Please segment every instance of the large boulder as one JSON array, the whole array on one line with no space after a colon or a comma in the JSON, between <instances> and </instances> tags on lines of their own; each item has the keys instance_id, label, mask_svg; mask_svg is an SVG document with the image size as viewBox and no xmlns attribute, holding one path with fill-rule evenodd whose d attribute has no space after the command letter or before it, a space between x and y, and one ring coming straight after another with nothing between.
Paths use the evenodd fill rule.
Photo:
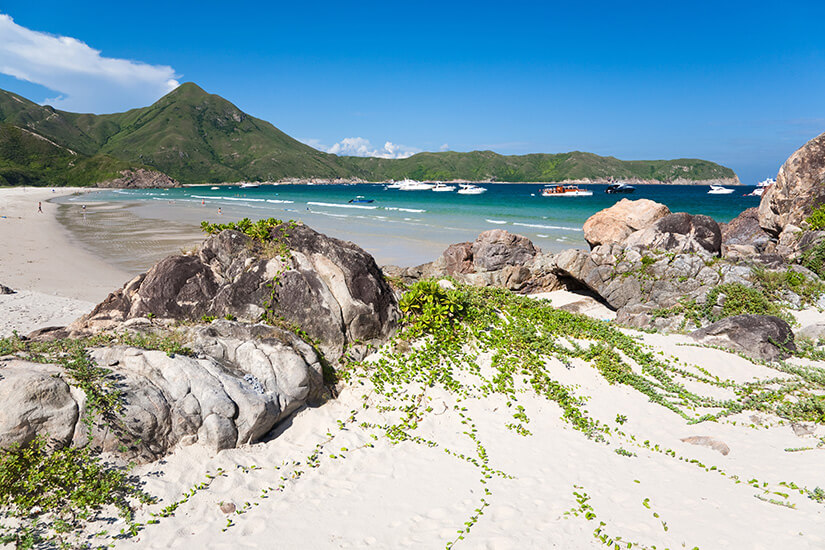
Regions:
<instances>
[{"instance_id":1,"label":"large boulder","mask_svg":"<svg viewBox=\"0 0 825 550\"><path fill-rule=\"evenodd\" d=\"M273 242L264 244L237 231L227 230L209 238L193 253L167 257L108 297L89 314L69 327L69 333L76 336L107 330L113 330L126 321L140 317L149 317L164 321L200 321L204 316L219 317L231 316L250 323L265 319L270 322L299 327L319 343L319 347L331 361L337 359L346 347L353 345L381 344L394 331L399 315L395 295L372 257L356 245L325 236L301 224L284 224L272 229Z\"/></svg>"},{"instance_id":2,"label":"large boulder","mask_svg":"<svg viewBox=\"0 0 825 550\"><path fill-rule=\"evenodd\" d=\"M499 229L482 232L473 242L452 244L433 262L414 267L402 268L395 266L384 266L383 270L388 276L396 277L409 284L422 279L450 276L465 284L484 287L489 286L500 287L523 293L552 291L566 286L552 272L553 267L552 254L544 254L526 237Z\"/></svg>"},{"instance_id":3,"label":"large boulder","mask_svg":"<svg viewBox=\"0 0 825 550\"><path fill-rule=\"evenodd\" d=\"M748 259L771 251L773 247L770 235L762 229L759 223L758 209L754 207L745 210L730 222L725 224L720 224L722 239L722 252L724 256L736 259Z\"/></svg>"},{"instance_id":4,"label":"large boulder","mask_svg":"<svg viewBox=\"0 0 825 550\"><path fill-rule=\"evenodd\" d=\"M481 233L472 244L472 261L477 271L494 271L502 269L506 266L517 266L522 265L533 258L539 251L528 238L519 235L510 233L506 230L492 229Z\"/></svg>"},{"instance_id":5,"label":"large boulder","mask_svg":"<svg viewBox=\"0 0 825 550\"><path fill-rule=\"evenodd\" d=\"M583 228L585 239L592 248L599 245L621 242L632 233L648 227L671 212L665 205L646 199L632 200L624 198L609 208L599 211L585 221Z\"/></svg>"},{"instance_id":6,"label":"large boulder","mask_svg":"<svg viewBox=\"0 0 825 550\"><path fill-rule=\"evenodd\" d=\"M15 443L23 446L29 443L39 434L49 434L50 439L58 446L66 445L71 441L79 418L79 407L73 398L70 386L60 377L61 371L52 365L30 363L21 361L12 361L8 363L0 363L0 394L3 405L0 409L0 447L5 449Z\"/></svg>"},{"instance_id":7,"label":"large boulder","mask_svg":"<svg viewBox=\"0 0 825 550\"><path fill-rule=\"evenodd\" d=\"M772 236L779 236L788 224L798 226L817 208L825 202L825 132L811 140L791 155L781 167L774 184L767 188L762 197L758 210L760 226Z\"/></svg>"},{"instance_id":8,"label":"large boulder","mask_svg":"<svg viewBox=\"0 0 825 550\"><path fill-rule=\"evenodd\" d=\"M0 448L14 442L27 443L36 435L47 435L58 444L92 445L105 451L123 454L129 459L154 460L168 453L176 446L197 443L215 451L257 441L270 432L274 426L303 405L313 403L323 395L323 377L321 359L311 346L290 331L266 325L250 325L222 320L206 325L190 327L177 334L196 354L189 356L123 346L92 349L89 357L112 371L108 378L120 391L121 411L95 420L91 433L82 419L90 412L85 393L67 385L61 367L15 359L0 363L0 399L4 404L0 417Z\"/></svg>"},{"instance_id":9,"label":"large boulder","mask_svg":"<svg viewBox=\"0 0 825 550\"><path fill-rule=\"evenodd\" d=\"M770 361L774 361L785 358L796 349L793 332L787 322L775 316L755 315L738 315L720 320L708 326L695 331L690 336L699 343L720 346L758 358Z\"/></svg>"},{"instance_id":10,"label":"large boulder","mask_svg":"<svg viewBox=\"0 0 825 550\"><path fill-rule=\"evenodd\" d=\"M627 247L634 247L659 250L672 253L683 254L697 253L719 255L721 250L722 236L719 224L709 217L704 215L691 215L680 211L663 217L647 228L635 232L626 238L623 243Z\"/></svg>"}]
</instances>

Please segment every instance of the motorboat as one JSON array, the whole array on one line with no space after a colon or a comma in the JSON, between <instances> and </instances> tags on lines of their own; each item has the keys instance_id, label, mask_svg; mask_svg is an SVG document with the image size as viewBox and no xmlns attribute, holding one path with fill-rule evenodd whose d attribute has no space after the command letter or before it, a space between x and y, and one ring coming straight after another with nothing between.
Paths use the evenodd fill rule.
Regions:
<instances>
[{"instance_id":1,"label":"motorboat","mask_svg":"<svg viewBox=\"0 0 825 550\"><path fill-rule=\"evenodd\" d=\"M402 182L397 182L393 180L391 180L385 187L385 189L398 189L402 186Z\"/></svg>"},{"instance_id":2,"label":"motorboat","mask_svg":"<svg viewBox=\"0 0 825 550\"><path fill-rule=\"evenodd\" d=\"M554 186L549 186L542 189L541 195L545 197L572 196L570 197L579 196L592 196L593 192L585 188L581 188L575 185L556 185Z\"/></svg>"},{"instance_id":3,"label":"motorboat","mask_svg":"<svg viewBox=\"0 0 825 550\"><path fill-rule=\"evenodd\" d=\"M605 193L611 194L630 193L635 192L635 187L624 182L616 183L610 185L605 189Z\"/></svg>"},{"instance_id":4,"label":"motorboat","mask_svg":"<svg viewBox=\"0 0 825 550\"><path fill-rule=\"evenodd\" d=\"M459 194L471 195L475 195L482 194L488 190L484 187L479 186L472 184L460 184L460 189L456 192Z\"/></svg>"},{"instance_id":5,"label":"motorboat","mask_svg":"<svg viewBox=\"0 0 825 550\"><path fill-rule=\"evenodd\" d=\"M756 196L761 197L766 189L775 183L777 181L773 178L768 178L765 180L761 181L756 184L756 188L750 193L743 195L746 196Z\"/></svg>"},{"instance_id":6,"label":"motorboat","mask_svg":"<svg viewBox=\"0 0 825 550\"><path fill-rule=\"evenodd\" d=\"M244 182L240 184L240 188L244 189L259 188L261 184L250 182Z\"/></svg>"},{"instance_id":7,"label":"motorboat","mask_svg":"<svg viewBox=\"0 0 825 550\"><path fill-rule=\"evenodd\" d=\"M209 189L214 190L218 190L221 188L217 186L213 186Z\"/></svg>"},{"instance_id":8,"label":"motorboat","mask_svg":"<svg viewBox=\"0 0 825 550\"><path fill-rule=\"evenodd\" d=\"M400 184L399 190L404 191L410 191L429 190L433 189L434 185L409 179L404 179Z\"/></svg>"},{"instance_id":9,"label":"motorboat","mask_svg":"<svg viewBox=\"0 0 825 550\"><path fill-rule=\"evenodd\" d=\"M375 199L368 199L363 196L358 196L354 198L349 200L348 203L357 204L366 204L373 203Z\"/></svg>"},{"instance_id":10,"label":"motorboat","mask_svg":"<svg viewBox=\"0 0 825 550\"><path fill-rule=\"evenodd\" d=\"M433 186L432 191L437 192L448 192L455 191L456 187L454 186L448 185L442 182L436 182L434 188Z\"/></svg>"},{"instance_id":11,"label":"motorboat","mask_svg":"<svg viewBox=\"0 0 825 550\"><path fill-rule=\"evenodd\" d=\"M732 194L735 190L718 185L710 185L710 189L707 194L717 194L721 195Z\"/></svg>"}]
</instances>

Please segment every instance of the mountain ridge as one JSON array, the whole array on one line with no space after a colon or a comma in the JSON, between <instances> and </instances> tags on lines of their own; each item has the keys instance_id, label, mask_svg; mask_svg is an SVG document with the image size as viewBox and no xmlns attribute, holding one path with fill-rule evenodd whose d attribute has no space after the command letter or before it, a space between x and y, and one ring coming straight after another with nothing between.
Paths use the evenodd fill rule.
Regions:
<instances>
[{"instance_id":1,"label":"mountain ridge","mask_svg":"<svg viewBox=\"0 0 825 550\"><path fill-rule=\"evenodd\" d=\"M72 113L37 104L14 93L0 90L0 124L19 128L48 140L55 146L69 150L81 160L95 158L97 169L88 171L85 182L76 169L69 178L71 167L65 161L65 174L60 173L59 162L45 173L31 155L24 155L28 162L23 166L3 156L4 147L0 142L0 183L23 180L36 185L38 178L58 177L56 182L40 181L43 185L60 185L64 180L87 186L112 178L123 169L154 169L184 183L210 183L245 181L275 181L288 178L355 178L376 181L409 177L426 180L529 181L601 180L615 178L663 182L682 181L739 180L729 168L702 159L646 160L626 161L579 151L553 154L503 155L490 151L452 152L423 152L404 159L339 156L319 151L289 136L270 123L249 115L221 96L210 94L194 83L184 83L149 106L111 114ZM33 141L17 139L17 147L32 147Z\"/></svg>"}]
</instances>

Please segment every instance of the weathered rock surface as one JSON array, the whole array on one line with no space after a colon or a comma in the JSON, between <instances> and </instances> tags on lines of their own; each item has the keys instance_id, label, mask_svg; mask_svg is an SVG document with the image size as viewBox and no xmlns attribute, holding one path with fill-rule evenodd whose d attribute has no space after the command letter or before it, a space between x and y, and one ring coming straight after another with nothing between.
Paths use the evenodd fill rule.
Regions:
<instances>
[{"instance_id":1,"label":"weathered rock surface","mask_svg":"<svg viewBox=\"0 0 825 550\"><path fill-rule=\"evenodd\" d=\"M255 322L265 316L300 328L319 341L321 349L331 362L340 356L345 347L357 341L359 346L382 343L394 330L399 316L395 296L372 257L356 245L328 237L300 224L273 229L273 235L279 244L290 250L286 256L273 253L271 248L239 232L228 230L208 238L194 254L168 257L109 296L88 315L69 327L70 334L79 335L113 329L129 319L151 316L159 320L199 321L203 316L223 317L230 315L244 321Z\"/></svg>"},{"instance_id":2,"label":"weathered rock surface","mask_svg":"<svg viewBox=\"0 0 825 550\"><path fill-rule=\"evenodd\" d=\"M700 343L720 346L747 354L753 357L773 361L787 357L790 351L796 351L793 332L787 322L775 316L753 315L738 315L723 319L691 333L691 337Z\"/></svg>"},{"instance_id":3,"label":"weathered rock surface","mask_svg":"<svg viewBox=\"0 0 825 550\"><path fill-rule=\"evenodd\" d=\"M8 287L1 284L0 285L0 295L9 294L14 294L15 292L14 290Z\"/></svg>"},{"instance_id":4,"label":"weathered rock surface","mask_svg":"<svg viewBox=\"0 0 825 550\"><path fill-rule=\"evenodd\" d=\"M482 232L471 245L472 261L476 271L493 271L502 269L506 266L515 266L522 265L531 259L539 252L528 238L519 235L510 233L505 230L495 229Z\"/></svg>"},{"instance_id":5,"label":"weathered rock surface","mask_svg":"<svg viewBox=\"0 0 825 550\"><path fill-rule=\"evenodd\" d=\"M15 443L25 445L32 441L36 435L48 433L51 439L59 445L66 445L71 441L79 416L79 410L68 384L58 376L61 370L51 365L37 364L20 361L12 361L7 363L0 362L0 375L2 379L0 386L0 393L3 405L0 409L0 448L6 448Z\"/></svg>"},{"instance_id":6,"label":"weathered rock surface","mask_svg":"<svg viewBox=\"0 0 825 550\"><path fill-rule=\"evenodd\" d=\"M624 241L631 233L647 227L671 212L665 205L646 199L632 200L624 198L614 205L595 214L586 221L583 228L585 238L592 248L599 245L620 242Z\"/></svg>"},{"instance_id":7,"label":"weathered rock surface","mask_svg":"<svg viewBox=\"0 0 825 550\"><path fill-rule=\"evenodd\" d=\"M651 225L628 236L622 243L627 247L637 247L647 249L654 249L678 254L707 253L718 255L721 250L722 237L719 224L709 217L702 215L691 215L683 212L670 214L661 218Z\"/></svg>"},{"instance_id":8,"label":"weathered rock surface","mask_svg":"<svg viewBox=\"0 0 825 550\"><path fill-rule=\"evenodd\" d=\"M180 183L163 173L154 170L138 169L136 170L125 170L120 172L121 177L97 183L96 186L102 188L116 188L135 189L158 188L172 188L181 187Z\"/></svg>"},{"instance_id":9,"label":"weathered rock surface","mask_svg":"<svg viewBox=\"0 0 825 550\"><path fill-rule=\"evenodd\" d=\"M760 226L772 236L779 236L789 224L797 226L818 207L825 202L825 132L808 142L790 156L780 169L775 183L764 192L758 210Z\"/></svg>"},{"instance_id":10,"label":"weathered rock surface","mask_svg":"<svg viewBox=\"0 0 825 550\"><path fill-rule=\"evenodd\" d=\"M401 268L394 266L384 266L383 270L389 276L398 277L408 284L421 279L452 276L462 283L477 286L491 286L500 287L519 292L544 292L566 287L552 272L552 254L544 254L525 237L499 229L482 232L474 242L452 244L433 262L410 268Z\"/></svg>"},{"instance_id":11,"label":"weathered rock surface","mask_svg":"<svg viewBox=\"0 0 825 550\"><path fill-rule=\"evenodd\" d=\"M754 207L745 210L728 224L720 224L722 239L722 253L724 257L737 260L742 259L751 259L756 256L772 252L775 248L768 233L763 230L759 223L758 209Z\"/></svg>"},{"instance_id":12,"label":"weathered rock surface","mask_svg":"<svg viewBox=\"0 0 825 550\"><path fill-rule=\"evenodd\" d=\"M259 440L278 423L300 407L320 398L323 388L321 359L312 348L291 332L266 325L251 325L221 320L204 326L191 327L183 333L184 340L198 355L194 357L122 346L94 349L90 355L100 365L107 365L112 372L110 376L121 392L122 411L107 423L96 423L89 442L86 425L80 420L88 409L85 394L67 385L58 366L31 363L17 359L0 362L0 397L4 404L0 417L0 445L5 446L15 441L26 443L37 434L47 434L59 444L90 444L112 452L123 452L122 445L129 447L129 458L152 460L164 455L177 445L202 444L216 451Z\"/></svg>"}]
</instances>

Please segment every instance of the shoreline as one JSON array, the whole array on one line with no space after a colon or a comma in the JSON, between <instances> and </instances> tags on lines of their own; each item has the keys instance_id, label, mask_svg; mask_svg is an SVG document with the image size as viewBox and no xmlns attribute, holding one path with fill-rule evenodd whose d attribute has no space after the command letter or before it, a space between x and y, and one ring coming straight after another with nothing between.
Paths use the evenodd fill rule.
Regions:
<instances>
[{"instance_id":1,"label":"shoreline","mask_svg":"<svg viewBox=\"0 0 825 550\"><path fill-rule=\"evenodd\" d=\"M85 188L27 188L0 188L0 240L5 244L0 250L0 282L16 290L25 290L86 301L101 301L113 290L121 286L134 275L113 266L103 258L82 248L56 219L58 206L52 199L90 191ZM39 201L42 205L42 214L37 211Z\"/></svg>"}]
</instances>

